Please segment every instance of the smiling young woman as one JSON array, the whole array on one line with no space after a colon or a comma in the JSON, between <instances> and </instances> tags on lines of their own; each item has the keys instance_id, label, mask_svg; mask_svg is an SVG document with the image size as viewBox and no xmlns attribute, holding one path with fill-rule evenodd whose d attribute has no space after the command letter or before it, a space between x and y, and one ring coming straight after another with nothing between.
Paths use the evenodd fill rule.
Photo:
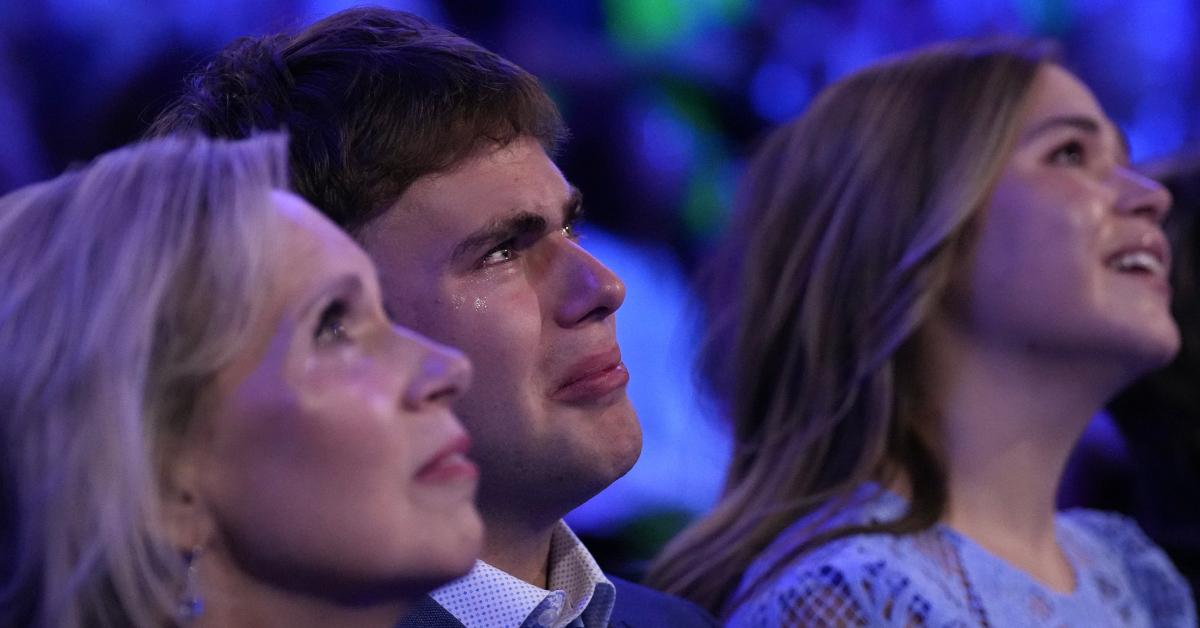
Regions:
<instances>
[{"instance_id":1,"label":"smiling young woman","mask_svg":"<svg viewBox=\"0 0 1200 628\"><path fill-rule=\"evenodd\" d=\"M394 325L385 317L374 269L363 251L311 206L285 190L286 139L273 134L236 142L171 137L115 151L82 168L0 198L0 529L0 626L77 627L89 626L393 626L415 599L469 569L480 551L483 527L473 501L478 471L467 455L469 441L449 406L467 384L471 366L461 354Z\"/></svg>"},{"instance_id":2,"label":"smiling young woman","mask_svg":"<svg viewBox=\"0 0 1200 628\"><path fill-rule=\"evenodd\" d=\"M734 626L973 625L1195 625L1186 586L1164 555L1128 520L1097 512L1054 513L1054 494L1068 453L1094 411L1134 377L1169 360L1180 344L1164 283L1170 255L1159 227L1171 200L1162 187L1131 170L1124 141L1086 87L1034 45L1006 42L943 44L876 64L829 86L802 117L774 133L758 155L745 181L737 227L730 237L730 279L718 285L739 286L728 310L718 310L712 365L729 365L714 378L729 394L737 442L724 496L716 509L669 546L652 570L652 582L724 614Z\"/></svg>"}]
</instances>

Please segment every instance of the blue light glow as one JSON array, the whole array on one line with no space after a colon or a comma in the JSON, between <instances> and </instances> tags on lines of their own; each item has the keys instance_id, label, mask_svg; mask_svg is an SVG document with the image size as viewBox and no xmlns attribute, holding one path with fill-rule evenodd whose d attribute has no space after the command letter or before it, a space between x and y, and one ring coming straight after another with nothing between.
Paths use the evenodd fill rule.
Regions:
<instances>
[{"instance_id":1,"label":"blue light glow","mask_svg":"<svg viewBox=\"0 0 1200 628\"><path fill-rule=\"evenodd\" d=\"M751 80L750 91L750 99L756 113L764 119L776 123L781 123L799 114L811 97L813 89L806 77L794 67L784 63L769 62L764 64L756 71Z\"/></svg>"}]
</instances>

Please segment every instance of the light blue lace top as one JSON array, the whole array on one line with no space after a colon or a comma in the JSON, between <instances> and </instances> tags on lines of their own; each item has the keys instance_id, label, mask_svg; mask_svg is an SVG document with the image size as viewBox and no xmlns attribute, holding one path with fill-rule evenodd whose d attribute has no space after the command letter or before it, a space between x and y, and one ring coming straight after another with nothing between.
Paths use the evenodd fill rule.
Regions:
<instances>
[{"instance_id":1,"label":"light blue lace top","mask_svg":"<svg viewBox=\"0 0 1200 628\"><path fill-rule=\"evenodd\" d=\"M865 534L838 539L800 557L736 610L727 625L735 627L793 626L1002 627L1048 626L1057 627L1197 627L1196 610L1187 584L1160 549L1151 543L1133 521L1119 515L1083 510L1060 513L1056 521L1059 543L1075 573L1076 590L1066 595L1050 590L957 532L943 525L912 535ZM827 526L894 520L906 510L905 499L871 485L860 490L857 505L838 514ZM741 586L754 582L770 564L764 559L781 554L798 541L796 531L805 529L810 521L802 520L784 532L747 572Z\"/></svg>"}]
</instances>

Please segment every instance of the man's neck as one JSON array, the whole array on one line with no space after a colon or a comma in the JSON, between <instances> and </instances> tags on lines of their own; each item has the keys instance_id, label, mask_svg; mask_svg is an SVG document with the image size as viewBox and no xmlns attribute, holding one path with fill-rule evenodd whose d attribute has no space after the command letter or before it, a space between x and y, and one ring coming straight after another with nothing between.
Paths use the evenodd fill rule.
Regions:
<instances>
[{"instance_id":1,"label":"man's neck","mask_svg":"<svg viewBox=\"0 0 1200 628\"><path fill-rule=\"evenodd\" d=\"M544 589L548 588L550 554L552 537L559 520L547 524L533 525L522 522L514 522L485 517L486 532L481 559L490 565L519 579Z\"/></svg>"}]
</instances>

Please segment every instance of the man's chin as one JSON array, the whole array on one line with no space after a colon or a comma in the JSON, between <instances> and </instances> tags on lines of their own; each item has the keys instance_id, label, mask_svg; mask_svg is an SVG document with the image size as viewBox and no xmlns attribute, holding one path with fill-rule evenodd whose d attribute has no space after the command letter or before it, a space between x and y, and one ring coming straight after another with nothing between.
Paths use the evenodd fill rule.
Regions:
<instances>
[{"instance_id":1,"label":"man's chin","mask_svg":"<svg viewBox=\"0 0 1200 628\"><path fill-rule=\"evenodd\" d=\"M640 456L643 444L643 435L636 412L626 398L624 402L613 409L612 416L606 417L605 424L608 429L599 442L603 444L604 454L608 461L606 477L607 481L604 487L622 477L632 469Z\"/></svg>"}]
</instances>

